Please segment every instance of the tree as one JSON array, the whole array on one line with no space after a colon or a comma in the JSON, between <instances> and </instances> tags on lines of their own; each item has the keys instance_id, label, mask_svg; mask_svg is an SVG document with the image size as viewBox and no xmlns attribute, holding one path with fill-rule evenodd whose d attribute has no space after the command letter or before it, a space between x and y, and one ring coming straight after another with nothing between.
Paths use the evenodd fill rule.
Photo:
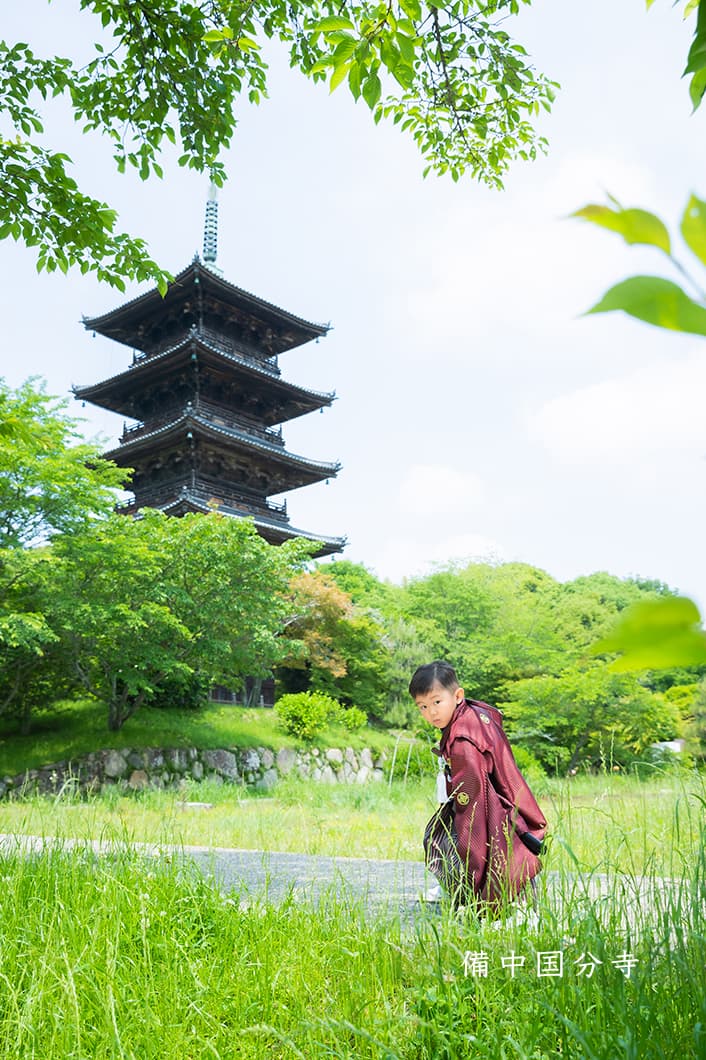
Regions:
<instances>
[{"instance_id":1,"label":"tree","mask_svg":"<svg viewBox=\"0 0 706 1060\"><path fill-rule=\"evenodd\" d=\"M548 767L562 768L569 774L584 760L592 764L627 764L657 740L670 739L679 734L681 721L678 708L663 697L648 690L635 677L612 673L602 664L587 668L571 667L559 676L540 676L514 683L501 706L506 712L511 723L513 738L519 741Z\"/></svg>"},{"instance_id":2,"label":"tree","mask_svg":"<svg viewBox=\"0 0 706 1060\"><path fill-rule=\"evenodd\" d=\"M115 505L115 490L121 488L125 479L125 471L109 461L102 459L97 445L80 441L77 419L65 414L67 401L48 396L37 380L28 380L15 391L0 381L0 423L6 428L0 431L0 552L44 541L56 532L69 532L83 527L97 515L106 515Z\"/></svg>"},{"instance_id":3,"label":"tree","mask_svg":"<svg viewBox=\"0 0 706 1060\"><path fill-rule=\"evenodd\" d=\"M706 764L706 677L698 685L685 733L687 740L687 748L702 765Z\"/></svg>"},{"instance_id":4,"label":"tree","mask_svg":"<svg viewBox=\"0 0 706 1060\"><path fill-rule=\"evenodd\" d=\"M385 677L386 649L383 643L382 629L370 614L354 605L350 596L338 586L327 569L320 568L311 573L305 572L295 577L290 587L292 612L285 629L286 638L296 637L296 647L293 653L290 648L278 672L279 683L288 691L297 692L309 690L323 693L349 706L355 706L380 719L384 716L386 696Z\"/></svg>"},{"instance_id":5,"label":"tree","mask_svg":"<svg viewBox=\"0 0 706 1060\"><path fill-rule=\"evenodd\" d=\"M4 550L2 569L2 596L0 600L0 715L19 716L21 733L29 734L32 713L35 708L44 706L70 691L71 682L59 651L60 641L47 614L47 603L51 598L51 557L49 548Z\"/></svg>"},{"instance_id":6,"label":"tree","mask_svg":"<svg viewBox=\"0 0 706 1060\"><path fill-rule=\"evenodd\" d=\"M344 623L353 618L353 606L351 598L337 586L323 569L312 572L305 571L295 575L290 584L293 615L286 622L285 637L294 641L297 649L284 660L284 665L291 669L327 671L334 678L343 677L347 671L347 664L341 650L341 631Z\"/></svg>"},{"instance_id":7,"label":"tree","mask_svg":"<svg viewBox=\"0 0 706 1060\"><path fill-rule=\"evenodd\" d=\"M65 666L60 659L60 644L49 614L52 597L51 556L49 549L35 547L58 533L76 531L89 525L94 518L107 516L115 504L115 489L122 485L125 471L100 458L98 446L79 441L78 421L65 414L66 402L46 395L44 388L31 379L14 391L0 380L0 713L20 712L22 731L29 732L31 709L69 689Z\"/></svg>"},{"instance_id":8,"label":"tree","mask_svg":"<svg viewBox=\"0 0 706 1060\"><path fill-rule=\"evenodd\" d=\"M384 623L382 642L387 651L384 675L385 697L385 710L383 719L386 725L414 728L420 720L418 710L408 691L410 679L417 667L432 660L435 655L415 624L402 618L388 618Z\"/></svg>"},{"instance_id":9,"label":"tree","mask_svg":"<svg viewBox=\"0 0 706 1060\"><path fill-rule=\"evenodd\" d=\"M389 582L382 582L363 565L351 561L339 559L320 568L349 596L354 604L379 615L390 614L395 611L395 604L399 594L398 588Z\"/></svg>"},{"instance_id":10,"label":"tree","mask_svg":"<svg viewBox=\"0 0 706 1060\"><path fill-rule=\"evenodd\" d=\"M249 520L235 520L215 514L171 518L147 509L135 520L117 515L90 529L62 536L53 546L58 560L54 574L52 625L66 646L76 677L87 692L107 705L109 729L118 730L165 681L187 680L197 673L212 682L238 688L245 675L265 676L287 650L279 634L287 611L285 594L291 573L310 553L310 544L296 540L277 547L265 543Z\"/></svg>"},{"instance_id":11,"label":"tree","mask_svg":"<svg viewBox=\"0 0 706 1060\"><path fill-rule=\"evenodd\" d=\"M12 131L0 140L0 237L12 237L38 249L37 268L66 270L74 266L124 290L125 279L154 279L164 290L169 276L148 257L144 242L116 230L117 214L107 204L83 193L71 172L71 160L45 143L43 100L64 96L84 131L110 136L118 170L134 167L143 179L162 175L160 159L165 142L179 145L181 165L209 173L218 185L226 178L220 155L229 145L236 127L235 104L243 97L256 104L267 94L267 69L262 44L273 39L288 47L291 65L315 81L328 81L332 90L345 81L356 100L363 99L377 121L387 117L414 137L428 168L458 179L465 171L496 187L513 159L532 158L545 146L530 124L543 107L549 110L556 85L532 70L523 48L511 39L504 22L529 0L454 0L439 7L421 0L348 0L313 0L296 6L279 0L140 0L80 0L82 19L96 19L94 52L74 58L38 55L24 42L0 41L0 104Z\"/></svg>"}]
</instances>

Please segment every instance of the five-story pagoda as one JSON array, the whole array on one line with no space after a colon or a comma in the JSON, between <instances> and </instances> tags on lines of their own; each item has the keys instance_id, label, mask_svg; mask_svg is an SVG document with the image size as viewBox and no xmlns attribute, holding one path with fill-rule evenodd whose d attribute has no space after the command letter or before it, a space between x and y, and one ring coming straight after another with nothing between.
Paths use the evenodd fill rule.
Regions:
<instances>
[{"instance_id":1,"label":"five-story pagoda","mask_svg":"<svg viewBox=\"0 0 706 1060\"><path fill-rule=\"evenodd\" d=\"M286 450L280 425L303 414L332 405L335 394L314 392L281 379L278 355L326 334L328 328L296 317L225 281L216 267L216 196L208 202L203 263L197 258L171 282L165 298L155 289L102 316L83 320L86 328L133 348L132 364L128 369L95 385L73 388L76 397L139 421L125 429L118 447L104 454L121 466L135 469L129 488L134 492L134 501L120 509L130 515L147 506L175 515L216 510L233 517L252 517L259 533L272 544L302 536L317 543L319 557L342 550L344 538L322 536L290 527L285 504L272 503L268 497L335 476L341 465L311 460Z\"/></svg>"}]
</instances>

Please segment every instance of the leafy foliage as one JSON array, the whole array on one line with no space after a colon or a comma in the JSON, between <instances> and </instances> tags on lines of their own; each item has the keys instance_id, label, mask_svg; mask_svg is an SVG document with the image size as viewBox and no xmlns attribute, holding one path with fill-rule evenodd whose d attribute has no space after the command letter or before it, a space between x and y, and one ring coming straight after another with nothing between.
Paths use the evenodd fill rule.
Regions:
<instances>
[{"instance_id":1,"label":"leafy foliage","mask_svg":"<svg viewBox=\"0 0 706 1060\"><path fill-rule=\"evenodd\" d=\"M101 458L99 446L81 441L77 420L65 413L68 401L48 396L36 380L29 380L14 391L0 380L0 422L4 427L0 432L0 551L38 543L57 532L70 532L84 527L98 514L106 515L115 505L115 490L123 486L125 470Z\"/></svg>"},{"instance_id":2,"label":"leafy foliage","mask_svg":"<svg viewBox=\"0 0 706 1060\"><path fill-rule=\"evenodd\" d=\"M636 276L612 287L589 312L623 311L645 322L666 329L706 336L706 292L701 284L693 280L687 267L673 255L671 241L665 225L653 214L633 209L625 210L613 198L611 207L588 205L573 215L620 233L627 243L652 245L664 252L678 272L689 281L695 293L694 298L677 284L661 277ZM690 599L674 597L637 603L608 634L595 645L594 652L620 652L620 658L613 663L613 668L621 670L659 670L706 665L706 640L697 606ZM685 244L701 266L706 266L706 202L692 194L682 215L680 229ZM706 88L706 1L698 4L697 28L687 71L693 73L692 96L697 107ZM697 6L690 1L687 12Z\"/></svg>"},{"instance_id":3,"label":"leafy foliage","mask_svg":"<svg viewBox=\"0 0 706 1060\"><path fill-rule=\"evenodd\" d=\"M341 707L334 719L350 732L357 731L367 725L367 716L365 712L359 708L354 706L345 707L341 705Z\"/></svg>"},{"instance_id":4,"label":"leafy foliage","mask_svg":"<svg viewBox=\"0 0 706 1060\"><path fill-rule=\"evenodd\" d=\"M688 54L687 63L683 76L692 75L689 85L689 91L694 111L699 107L706 89L706 2L702 0L683 0L683 15L685 19L696 11L696 22L693 40ZM646 0L646 7L650 9L656 0ZM680 0L673 0L673 6L680 6Z\"/></svg>"},{"instance_id":5,"label":"leafy foliage","mask_svg":"<svg viewBox=\"0 0 706 1060\"><path fill-rule=\"evenodd\" d=\"M342 711L341 704L331 697L319 692L308 692L282 695L276 702L275 710L286 732L304 740L311 740L325 729L330 722L339 718Z\"/></svg>"},{"instance_id":6,"label":"leafy foliage","mask_svg":"<svg viewBox=\"0 0 706 1060\"><path fill-rule=\"evenodd\" d=\"M47 549L22 550L13 549L0 552L1 577L0 586L0 715L7 714L19 718L21 731L29 734L33 712L74 691L76 687L68 668L59 637L52 627L47 611L47 602L51 597L52 569L51 555Z\"/></svg>"},{"instance_id":7,"label":"leafy foliage","mask_svg":"<svg viewBox=\"0 0 706 1060\"><path fill-rule=\"evenodd\" d=\"M52 554L45 548L26 549L29 544L37 546L57 533L83 530L98 517L105 517L114 505L116 488L122 484L125 472L100 457L98 446L79 441L78 421L65 414L66 402L49 396L36 381L30 380L14 391L0 380L0 712L20 714L22 731L28 732L32 710L74 690L75 684L69 673L59 636L54 630L48 610L53 590Z\"/></svg>"},{"instance_id":8,"label":"leafy foliage","mask_svg":"<svg viewBox=\"0 0 706 1060\"><path fill-rule=\"evenodd\" d=\"M688 749L702 765L706 762L706 677L699 683L693 705L685 730L685 734Z\"/></svg>"},{"instance_id":9,"label":"leafy foliage","mask_svg":"<svg viewBox=\"0 0 706 1060\"><path fill-rule=\"evenodd\" d=\"M385 693L384 665L387 654L380 627L372 615L362 608L356 607L348 594L339 588L329 572L330 568L301 573L292 580L290 604L292 612L285 626L285 645L291 637L296 638L294 652L290 644L277 675L281 686L292 692L307 690L319 691L376 717L384 715Z\"/></svg>"},{"instance_id":10,"label":"leafy foliage","mask_svg":"<svg viewBox=\"0 0 706 1060\"><path fill-rule=\"evenodd\" d=\"M416 0L354 0L343 7L332 0L313 0L298 6L275 0L249 2L177 0L80 0L81 17L97 19L93 55L41 57L27 43L0 41L0 107L10 131L0 138L0 238L11 237L38 248L37 269L65 271L75 266L123 290L126 279L154 279L163 291L170 277L149 258L144 241L117 231L117 214L105 203L83 193L71 173L71 158L46 146L44 103L52 97L65 97L85 132L109 136L119 171L133 167L142 179L162 176L161 157L165 144L177 145L180 165L209 173L218 185L226 178L220 155L230 144L236 127L235 106L243 98L256 105L267 95L267 66L261 49L267 40L281 41L289 50L291 66L316 81L328 80L331 91L343 82L371 109L375 122L388 117L414 138L429 169L458 179L465 171L495 187L513 160L533 158L546 145L533 129L532 120L551 104L556 85L533 70L522 46L514 42L504 25L526 0L455 0L439 7Z\"/></svg>"},{"instance_id":11,"label":"leafy foliage","mask_svg":"<svg viewBox=\"0 0 706 1060\"><path fill-rule=\"evenodd\" d=\"M624 209L611 197L611 206L590 204L575 212L573 216L616 232L629 244L650 245L663 252L677 271L687 280L693 289L693 295L672 280L656 276L634 276L610 288L599 302L590 309L588 313L600 313L620 310L642 321L661 328L706 336L706 293L702 285L693 279L688 268L674 255L668 229L655 214L635 208ZM700 265L706 265L706 202L691 194L682 216L680 229L683 240Z\"/></svg>"},{"instance_id":12,"label":"leafy foliage","mask_svg":"<svg viewBox=\"0 0 706 1060\"><path fill-rule=\"evenodd\" d=\"M294 567L306 557L311 547L297 540L276 548L265 543L250 522L213 515L175 519L147 510L136 521L117 515L89 531L65 536L54 544L58 562L54 577L53 620L69 648L74 670L86 691L107 704L109 728L117 729L166 683L187 684L195 674L205 675L211 682L237 687L245 675L266 676L285 651L278 635L286 609L284 594Z\"/></svg>"},{"instance_id":13,"label":"leafy foliage","mask_svg":"<svg viewBox=\"0 0 706 1060\"><path fill-rule=\"evenodd\" d=\"M144 706L167 710L198 710L207 707L211 682L205 674L197 670L188 675L178 675L172 678L166 676L154 690L146 695L144 702Z\"/></svg>"},{"instance_id":14,"label":"leafy foliage","mask_svg":"<svg viewBox=\"0 0 706 1060\"><path fill-rule=\"evenodd\" d=\"M619 671L642 671L650 669L698 666L706 664L706 634L703 630L698 607L688 598L674 596L665 598L638 602L629 608L606 636L592 646L595 654L620 653L620 657L612 662L611 669Z\"/></svg>"},{"instance_id":15,"label":"leafy foliage","mask_svg":"<svg viewBox=\"0 0 706 1060\"><path fill-rule=\"evenodd\" d=\"M706 4L701 0L688 0L686 10L687 14L696 8L697 14L695 33L688 57L684 75L691 74L689 90L694 109L698 108L706 91Z\"/></svg>"},{"instance_id":16,"label":"leafy foliage","mask_svg":"<svg viewBox=\"0 0 706 1060\"><path fill-rule=\"evenodd\" d=\"M570 667L558 676L542 676L516 682L510 687L502 707L512 722L512 734L548 768L574 771L582 761L595 766L626 765L646 750L653 741L671 739L679 731L681 722L678 709L662 697L646 688L632 676L613 674L603 665L588 668Z\"/></svg>"}]
</instances>

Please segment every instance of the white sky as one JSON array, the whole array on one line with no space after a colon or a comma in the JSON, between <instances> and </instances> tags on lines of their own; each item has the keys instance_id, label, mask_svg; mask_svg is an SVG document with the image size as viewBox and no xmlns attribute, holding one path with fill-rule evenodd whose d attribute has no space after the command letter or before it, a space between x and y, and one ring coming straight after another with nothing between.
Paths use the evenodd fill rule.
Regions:
<instances>
[{"instance_id":1,"label":"white sky","mask_svg":"<svg viewBox=\"0 0 706 1060\"><path fill-rule=\"evenodd\" d=\"M703 527L706 510L706 340L658 331L618 314L581 318L608 286L632 273L665 271L658 251L625 247L618 238L565 218L569 212L610 192L626 204L654 209L675 229L690 191L706 197L704 111L691 118L686 82L680 80L691 32L667 0L660 0L647 16L643 0L544 0L523 14L520 36L542 70L563 84L553 114L542 123L550 142L549 158L514 167L501 194L471 183L420 177L423 164L414 147L394 127L374 126L366 107L354 104L345 86L329 97L326 87L310 85L275 55L269 101L258 109L243 104L235 145L227 160L231 179L220 195L219 264L228 280L303 317L335 326L326 339L280 358L284 377L320 390L336 389L339 399L330 410L284 425L289 449L344 465L337 480L288 494L292 525L350 538L344 555L396 581L454 558L490 557L530 561L562 579L597 570L659 578L706 603ZM32 373L46 377L51 393L104 378L126 367L131 351L85 332L79 322L131 298L83 276L37 276L31 251L0 243L5 347L0 370L14 386ZM142 182L113 173L107 142L81 137L58 107L51 140L71 153L82 188L118 207L124 228L147 239L160 262L177 273L200 248L207 181L166 162L164 181ZM33 25L32 43L69 52L91 21L71 3L29 1L0 15L0 34L15 39ZM123 421L111 414L77 406L89 434L119 435Z\"/></svg>"}]
</instances>

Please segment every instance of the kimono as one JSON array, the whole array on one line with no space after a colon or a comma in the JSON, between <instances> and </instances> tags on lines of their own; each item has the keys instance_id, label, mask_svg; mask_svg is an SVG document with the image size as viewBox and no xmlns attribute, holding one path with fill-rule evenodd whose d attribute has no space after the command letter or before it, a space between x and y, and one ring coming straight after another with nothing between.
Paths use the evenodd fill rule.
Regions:
<instances>
[{"instance_id":1,"label":"kimono","mask_svg":"<svg viewBox=\"0 0 706 1060\"><path fill-rule=\"evenodd\" d=\"M427 854L427 864L447 888L454 883L456 905L475 900L480 911L497 911L505 900L512 900L541 869L539 858L526 844L537 848L546 831L547 822L517 766L504 730L500 711L482 702L464 700L457 707L448 725L443 729L438 752L445 759L448 802L439 812L450 827L450 841L446 848L454 868L441 865ZM530 834L525 842L521 837Z\"/></svg>"}]
</instances>

